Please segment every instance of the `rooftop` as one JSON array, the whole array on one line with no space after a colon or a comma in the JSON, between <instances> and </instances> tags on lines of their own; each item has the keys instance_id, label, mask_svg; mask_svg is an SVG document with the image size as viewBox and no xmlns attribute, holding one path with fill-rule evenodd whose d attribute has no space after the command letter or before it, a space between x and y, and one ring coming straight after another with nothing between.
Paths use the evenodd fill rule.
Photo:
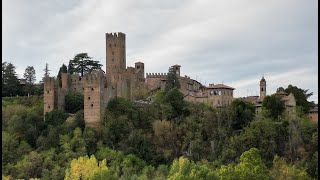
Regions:
<instances>
[{"instance_id":1,"label":"rooftop","mask_svg":"<svg viewBox=\"0 0 320 180\"><path fill-rule=\"evenodd\" d=\"M211 89L230 89L234 90L235 88L222 84L208 84L210 85L206 88Z\"/></svg>"}]
</instances>

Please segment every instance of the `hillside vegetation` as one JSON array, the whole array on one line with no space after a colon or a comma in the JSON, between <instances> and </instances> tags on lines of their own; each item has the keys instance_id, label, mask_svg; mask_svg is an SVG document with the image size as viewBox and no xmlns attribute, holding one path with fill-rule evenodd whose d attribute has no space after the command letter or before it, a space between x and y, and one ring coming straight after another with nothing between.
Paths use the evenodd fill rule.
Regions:
<instances>
[{"instance_id":1,"label":"hillside vegetation","mask_svg":"<svg viewBox=\"0 0 320 180\"><path fill-rule=\"evenodd\" d=\"M65 122L69 115L64 111L54 110L46 115L46 121L43 121L43 106L41 97L22 97L2 98L2 175L3 179L31 178L50 179L249 179L318 179L318 131L317 124L311 123L307 116L297 108L298 113L290 114L283 112L277 116L271 115L272 111L265 106L262 113L255 115L253 106L240 100L235 100L230 107L212 108L202 104L192 104L184 101L178 89L174 88L165 92L158 92L152 104L136 104L122 98L113 99L109 102L102 125L99 131L84 126L83 109L76 112L73 122Z\"/></svg>"}]
</instances>

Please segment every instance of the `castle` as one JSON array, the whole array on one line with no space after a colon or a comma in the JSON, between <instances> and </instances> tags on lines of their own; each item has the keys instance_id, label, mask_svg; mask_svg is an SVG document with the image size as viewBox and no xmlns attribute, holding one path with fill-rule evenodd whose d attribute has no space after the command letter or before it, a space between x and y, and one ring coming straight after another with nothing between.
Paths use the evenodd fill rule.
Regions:
<instances>
[{"instance_id":1,"label":"castle","mask_svg":"<svg viewBox=\"0 0 320 180\"><path fill-rule=\"evenodd\" d=\"M95 127L99 127L104 114L105 109L109 100L115 97L121 97L132 100L136 100L141 91L146 91L151 93L157 90L164 90L167 79L167 73L146 73L146 78L144 71L144 63L140 62L136 62L134 67L126 67L126 42L124 33L106 33L106 70L105 74L102 70L85 74L83 77L78 74L61 73L61 88L58 84L58 80L52 77L47 77L44 82L44 114L54 109L65 110L65 97L68 92L76 92L84 94L84 119L87 126ZM211 84L207 87L203 85L199 82L187 76L180 76L181 65L173 65L171 67L175 72L180 83L180 90L184 95L184 100L191 102L196 102L205 103L214 107L219 107L231 104L233 97L233 88L223 84ZM266 85L264 80L259 83L261 85L259 103L266 95ZM259 104L256 99L251 102Z\"/></svg>"}]
</instances>

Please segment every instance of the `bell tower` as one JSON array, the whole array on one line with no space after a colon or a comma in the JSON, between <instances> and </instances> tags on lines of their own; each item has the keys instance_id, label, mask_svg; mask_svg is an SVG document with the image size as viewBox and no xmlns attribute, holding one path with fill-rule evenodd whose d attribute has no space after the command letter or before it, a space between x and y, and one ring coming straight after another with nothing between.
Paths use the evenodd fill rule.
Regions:
<instances>
[{"instance_id":1,"label":"bell tower","mask_svg":"<svg viewBox=\"0 0 320 180\"><path fill-rule=\"evenodd\" d=\"M266 96L266 80L264 79L264 75L260 81L260 99L263 100Z\"/></svg>"}]
</instances>

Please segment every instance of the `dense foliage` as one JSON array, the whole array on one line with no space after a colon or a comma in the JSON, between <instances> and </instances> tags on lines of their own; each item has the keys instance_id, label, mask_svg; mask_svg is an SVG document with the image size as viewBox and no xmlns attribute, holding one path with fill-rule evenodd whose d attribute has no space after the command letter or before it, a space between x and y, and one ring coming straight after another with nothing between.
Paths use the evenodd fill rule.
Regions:
<instances>
[{"instance_id":1,"label":"dense foliage","mask_svg":"<svg viewBox=\"0 0 320 180\"><path fill-rule=\"evenodd\" d=\"M67 93L65 97L65 108L66 112L71 113L75 113L81 109L83 109L84 105L84 95L81 93L75 92L71 92L71 91Z\"/></svg>"},{"instance_id":2,"label":"dense foliage","mask_svg":"<svg viewBox=\"0 0 320 180\"><path fill-rule=\"evenodd\" d=\"M2 150L3 154L2 167L2 173L3 179L13 178L69 179L249 179L314 179L318 178L318 131L317 124L312 123L305 114L298 113L276 112L274 117L268 108L260 114L255 114L252 105L236 99L229 107L213 108L203 104L193 104L183 101L183 97L177 88L171 88L168 92L157 92L152 104L135 103L122 98L116 98L109 101L100 131L84 126L83 106L78 107L79 97L73 94L69 95L68 102L75 116L62 111L56 110L46 114L46 120L43 121L43 108L42 99L34 97L14 98L4 98L2 108Z\"/></svg>"}]
</instances>

